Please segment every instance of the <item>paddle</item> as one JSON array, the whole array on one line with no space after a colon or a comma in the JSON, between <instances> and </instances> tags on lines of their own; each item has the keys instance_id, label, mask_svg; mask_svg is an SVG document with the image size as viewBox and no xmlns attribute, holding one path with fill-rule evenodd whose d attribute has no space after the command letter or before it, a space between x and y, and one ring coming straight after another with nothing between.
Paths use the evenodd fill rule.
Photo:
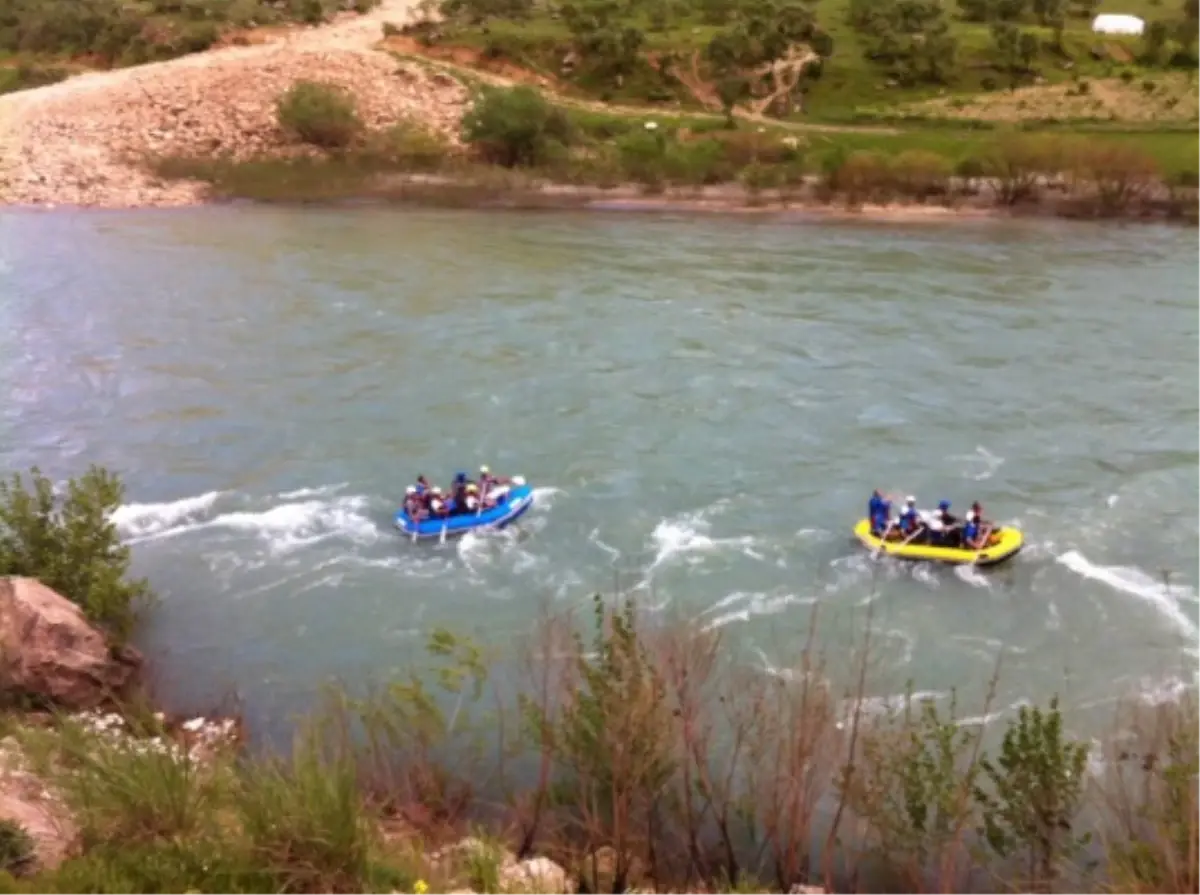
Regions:
<instances>
[{"instance_id":1,"label":"paddle","mask_svg":"<svg viewBox=\"0 0 1200 895\"><path fill-rule=\"evenodd\" d=\"M897 546L898 549L906 546L921 533L925 529L918 528L913 534L909 536ZM886 544L881 538L881 543L872 559L878 558L879 553ZM887 533L895 526L890 522L884 533L885 539Z\"/></svg>"},{"instance_id":2,"label":"paddle","mask_svg":"<svg viewBox=\"0 0 1200 895\"><path fill-rule=\"evenodd\" d=\"M970 564L973 568L977 564L984 551L988 549L990 545L989 542L994 530L989 525L981 534L982 546L979 548Z\"/></svg>"}]
</instances>

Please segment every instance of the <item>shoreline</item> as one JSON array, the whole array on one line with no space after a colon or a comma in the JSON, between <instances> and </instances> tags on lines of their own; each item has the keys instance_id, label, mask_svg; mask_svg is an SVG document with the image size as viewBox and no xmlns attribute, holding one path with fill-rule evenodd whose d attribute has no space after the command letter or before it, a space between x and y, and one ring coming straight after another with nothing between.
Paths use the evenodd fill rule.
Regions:
<instances>
[{"instance_id":1,"label":"shoreline","mask_svg":"<svg viewBox=\"0 0 1200 895\"><path fill-rule=\"evenodd\" d=\"M131 203L0 203L5 210L29 212L74 211L154 211L208 207L257 206L342 208L404 206L445 207L475 210L564 211L655 213L763 218L799 223L823 221L919 224L1037 220L1050 219L1121 225L1152 224L1197 225L1197 205L1188 202L1173 206L1167 198L1149 198L1120 214L1090 213L1087 199L1065 195L1044 196L1013 206L999 204L983 190L926 202L911 200L847 202L844 196L815 197L813 185L806 185L798 194L772 189L753 191L734 183L694 187L649 188L632 182L610 187L531 180L527 184L498 186L467 176L414 174L380 176L344 193L316 198L301 196L262 197L214 194L208 183L188 181L188 201L181 201L181 190L166 188L161 195L166 200Z\"/></svg>"}]
</instances>

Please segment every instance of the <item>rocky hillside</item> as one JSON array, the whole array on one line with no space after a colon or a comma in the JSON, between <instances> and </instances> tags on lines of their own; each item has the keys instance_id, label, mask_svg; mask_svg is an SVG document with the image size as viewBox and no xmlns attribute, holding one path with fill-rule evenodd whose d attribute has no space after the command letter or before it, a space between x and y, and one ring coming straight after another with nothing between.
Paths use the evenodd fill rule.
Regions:
<instances>
[{"instance_id":1,"label":"rocky hillside","mask_svg":"<svg viewBox=\"0 0 1200 895\"><path fill-rule=\"evenodd\" d=\"M347 17L330 25L289 32L268 43L246 47L232 47L139 67L87 74L54 85L0 97L0 201L10 204L128 207L190 204L198 200L198 184L156 182L138 164L147 153L244 157L284 146L275 118L275 99L298 78L329 81L353 92L365 124L378 128L411 116L438 130L452 134L460 120L467 93L458 83L375 49L384 21L402 21L409 13L409 0L390 0L368 15Z\"/></svg>"}]
</instances>

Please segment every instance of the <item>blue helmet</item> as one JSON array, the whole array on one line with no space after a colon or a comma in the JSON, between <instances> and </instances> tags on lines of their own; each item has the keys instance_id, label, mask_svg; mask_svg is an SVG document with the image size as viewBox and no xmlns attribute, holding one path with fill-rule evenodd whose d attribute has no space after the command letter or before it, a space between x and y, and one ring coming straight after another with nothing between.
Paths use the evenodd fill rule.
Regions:
<instances>
[{"instance_id":1,"label":"blue helmet","mask_svg":"<svg viewBox=\"0 0 1200 895\"><path fill-rule=\"evenodd\" d=\"M466 481L467 476L465 472L456 472L455 479L455 483L462 483Z\"/></svg>"},{"instance_id":2,"label":"blue helmet","mask_svg":"<svg viewBox=\"0 0 1200 895\"><path fill-rule=\"evenodd\" d=\"M948 500L943 499L938 503L938 508L944 510L948 510L952 503Z\"/></svg>"}]
</instances>

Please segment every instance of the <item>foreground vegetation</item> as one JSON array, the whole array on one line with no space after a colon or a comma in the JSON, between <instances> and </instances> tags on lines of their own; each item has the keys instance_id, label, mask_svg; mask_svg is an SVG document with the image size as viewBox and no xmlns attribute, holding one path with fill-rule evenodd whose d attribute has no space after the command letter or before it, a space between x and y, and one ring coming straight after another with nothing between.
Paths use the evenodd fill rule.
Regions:
<instances>
[{"instance_id":1,"label":"foreground vegetation","mask_svg":"<svg viewBox=\"0 0 1200 895\"><path fill-rule=\"evenodd\" d=\"M289 756L219 754L207 761L114 743L63 717L46 729L9 723L38 774L61 796L77 830L74 850L61 866L39 872L16 860L4 891L172 892L439 891L561 891L566 887L530 888L505 874L507 856L546 855L568 870L580 891L789 891L794 885L819 883L834 891L1107 891L1190 892L1197 886L1197 719L1194 703L1126 709L1119 734L1104 751L1072 737L1054 700L1010 717L998 746L985 748L982 729L941 704L913 700L893 714L870 715L865 670L844 698L830 687L822 655L810 642L785 680L729 663L718 639L686 626L649 627L630 604L597 603L592 637L583 641L570 618L546 618L522 649L528 675L518 684L492 677L477 648L442 631L432 635L427 671L361 700L338 696L306 725ZM445 847L469 834L481 844L450 859ZM1107 764L1094 775L1087 765L1103 757Z\"/></svg>"},{"instance_id":2,"label":"foreground vegetation","mask_svg":"<svg viewBox=\"0 0 1200 895\"><path fill-rule=\"evenodd\" d=\"M977 890L1195 892L1198 884L1197 776L1200 753L1195 702L1125 705L1104 748L1073 737L1054 698L1040 708L1021 707L995 739L950 706L910 699L897 711L878 713L870 701L872 632L869 616L860 642L845 668L833 667L820 647L818 615L793 667L769 676L733 661L716 634L686 623L651 624L631 602L596 598L590 626L568 614L545 615L504 663L445 631L432 633L424 666L359 699L337 692L302 727L290 756L218 754L205 758L113 740L62 716L37 726L12 715L5 721L30 765L59 797L75 831L73 849L60 867L37 869L29 836L13 822L0 823L0 889L17 892L266 892L443 891L468 884L475 892L558 890L515 877L507 856L547 855L568 869L580 891L783 891L814 880L837 891L969 891ZM28 543L44 531L3 529L10 548L49 564L25 573L53 576L61 563ZM108 535L81 525L50 526L62 549L83 553L82 543ZM475 844L450 852L438 848L474 830ZM14 487L0 502L9 507L37 497ZM844 693L830 682L839 675L850 682ZM89 481L114 481L95 471Z\"/></svg>"},{"instance_id":3,"label":"foreground vegetation","mask_svg":"<svg viewBox=\"0 0 1200 895\"><path fill-rule=\"evenodd\" d=\"M460 146L413 122L403 122L384 132L365 131L349 94L319 83L299 83L278 101L280 127L309 149L289 157L235 162L218 158L157 158L149 162L160 178L193 178L210 183L215 197L283 201L337 199L363 195L462 199L469 202L496 196L546 198L545 184L569 185L584 190L578 196L633 183L647 195L673 190L697 196L710 187L736 186L750 205L836 203L852 206L892 202L1025 208L1044 206L1071 216L1145 216L1196 219L1196 135L1149 134L1138 137L1110 134L1030 133L1017 130L959 133L951 140L943 131L919 130L886 135L857 132L796 133L784 127L731 128L721 117L664 116L651 119L555 105L531 87L482 88L463 121ZM551 201L565 201L560 190Z\"/></svg>"},{"instance_id":4,"label":"foreground vegetation","mask_svg":"<svg viewBox=\"0 0 1200 895\"><path fill-rule=\"evenodd\" d=\"M131 553L129 547L122 544L110 516L123 502L124 490L119 479L103 468L93 467L58 491L52 481L36 467L30 471L28 482L19 473L0 483L0 576L33 577L77 604L91 622L106 631L115 641L122 642L131 637L140 614L152 605L153 595L146 580L129 576Z\"/></svg>"}]
</instances>

